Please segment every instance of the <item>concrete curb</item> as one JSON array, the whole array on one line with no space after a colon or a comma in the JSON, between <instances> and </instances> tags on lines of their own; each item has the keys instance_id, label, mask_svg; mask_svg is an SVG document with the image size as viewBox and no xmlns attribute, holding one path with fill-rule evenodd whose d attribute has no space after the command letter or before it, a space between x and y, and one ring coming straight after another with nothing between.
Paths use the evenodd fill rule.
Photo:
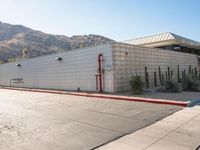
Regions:
<instances>
[{"instance_id":1,"label":"concrete curb","mask_svg":"<svg viewBox=\"0 0 200 150\"><path fill-rule=\"evenodd\" d=\"M190 104L189 102L185 102L172 100L162 99L156 99L148 98L134 97L122 96L110 95L102 94L98 94L90 93L92 94L87 93L75 92L69 92L53 90L47 90L37 89L21 88L3 87L1 87L1 89L14 90L24 91L35 92L47 93L58 94L63 94L77 96L92 97L99 98L103 98L116 100L133 101L138 102L142 102L158 104L172 105L186 107Z\"/></svg>"},{"instance_id":2,"label":"concrete curb","mask_svg":"<svg viewBox=\"0 0 200 150\"><path fill-rule=\"evenodd\" d=\"M199 97L195 99L194 99L190 101L189 101L187 106L190 107L192 107L198 104L200 104L200 97Z\"/></svg>"}]
</instances>

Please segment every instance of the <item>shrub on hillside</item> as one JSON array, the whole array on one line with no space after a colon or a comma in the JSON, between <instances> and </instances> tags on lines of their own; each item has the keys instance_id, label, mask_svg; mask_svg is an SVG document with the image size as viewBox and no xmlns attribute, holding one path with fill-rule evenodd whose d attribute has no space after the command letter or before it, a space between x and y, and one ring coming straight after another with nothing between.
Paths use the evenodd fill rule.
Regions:
<instances>
[{"instance_id":1,"label":"shrub on hillside","mask_svg":"<svg viewBox=\"0 0 200 150\"><path fill-rule=\"evenodd\" d=\"M140 76L133 76L130 81L131 90L133 93L134 94L138 94L139 95L143 93L143 86L144 84L141 79Z\"/></svg>"}]
</instances>

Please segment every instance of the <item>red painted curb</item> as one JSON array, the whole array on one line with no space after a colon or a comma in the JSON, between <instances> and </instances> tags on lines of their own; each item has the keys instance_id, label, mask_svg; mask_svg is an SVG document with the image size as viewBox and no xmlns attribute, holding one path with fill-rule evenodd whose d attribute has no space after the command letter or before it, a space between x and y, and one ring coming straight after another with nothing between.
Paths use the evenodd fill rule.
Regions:
<instances>
[{"instance_id":1,"label":"red painted curb","mask_svg":"<svg viewBox=\"0 0 200 150\"><path fill-rule=\"evenodd\" d=\"M112 99L119 100L130 101L143 102L152 103L159 104L174 105L178 106L187 107L187 104L189 103L185 102L179 102L170 100L158 99L151 99L145 98L129 97L120 97L114 96L116 97L103 95L101 96L102 95L97 96L93 95L77 94L69 93L69 95L80 96L90 97L103 98Z\"/></svg>"},{"instance_id":2,"label":"red painted curb","mask_svg":"<svg viewBox=\"0 0 200 150\"><path fill-rule=\"evenodd\" d=\"M32 89L19 88L15 88L1 87L2 89L13 90L25 91L34 92L48 93L55 94L63 94L77 96L92 97L99 98L103 98L117 100L132 101L139 102L143 102L159 104L172 105L178 106L187 107L188 103L188 102L177 101L164 99L157 99L147 98L135 97L121 96L117 96L98 94L79 93L73 92L66 92L62 91L48 90Z\"/></svg>"}]
</instances>

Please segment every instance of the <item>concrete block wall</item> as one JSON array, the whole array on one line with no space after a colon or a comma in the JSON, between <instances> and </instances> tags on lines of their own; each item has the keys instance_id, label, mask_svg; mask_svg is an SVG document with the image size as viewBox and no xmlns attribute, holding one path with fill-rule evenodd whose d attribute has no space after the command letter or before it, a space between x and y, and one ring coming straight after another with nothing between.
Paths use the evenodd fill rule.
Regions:
<instances>
[{"instance_id":1,"label":"concrete block wall","mask_svg":"<svg viewBox=\"0 0 200 150\"><path fill-rule=\"evenodd\" d=\"M105 69L104 80L105 85L104 92L115 92L126 91L130 89L129 82L131 77L135 75L141 76L144 82L145 68L147 65L149 76L150 86L153 86L154 80L153 72L157 72L157 81L159 85L158 67L161 66L161 73L165 75L168 66L172 70L175 78L177 78L177 65L180 65L180 73L185 68L187 72L190 64L193 68L198 67L198 59L196 55L165 50L156 49L119 43L111 43L90 47L53 54L29 59L22 61L0 65L0 85L7 86L37 88L51 89L70 90L76 90L79 88L84 91L96 91L96 83L95 74L97 74L98 63L97 58L99 53L102 53L104 58L103 67ZM58 57L62 57L62 61L54 60ZM24 79L20 82L11 79ZM17 67L16 64L21 64L21 67Z\"/></svg>"},{"instance_id":2,"label":"concrete block wall","mask_svg":"<svg viewBox=\"0 0 200 150\"><path fill-rule=\"evenodd\" d=\"M147 68L149 75L150 86L154 86L154 72L157 72L157 83L159 84L158 68L160 65L162 74L165 76L165 72L169 66L172 71L173 69L174 78L177 78L177 65L181 66L180 67L180 74L181 76L181 71L185 68L188 73L189 64L190 65L194 68L198 68L198 58L196 55L166 50L157 49L151 48L147 48L139 46L125 44L119 43L114 43L112 47L113 47L113 71L115 92L126 91L130 89L130 87L129 82L132 76L137 75L141 76L141 77L144 82L145 70L145 66L147 66Z\"/></svg>"},{"instance_id":3,"label":"concrete block wall","mask_svg":"<svg viewBox=\"0 0 200 150\"><path fill-rule=\"evenodd\" d=\"M112 47L110 43L102 45L85 48L74 50L67 51L63 53L50 54L50 55L33 58L18 62L11 63L0 65L0 85L8 86L19 87L41 88L48 89L76 90L79 88L84 91L96 91L96 83L95 74L97 74L98 63L97 58L99 53L102 53L104 58L103 65L105 66L109 66L108 69L105 69L105 87L104 91L109 92L113 92L113 87L112 56ZM20 79L20 78L24 80L20 83L10 79ZM62 57L62 61L54 60L58 57ZM17 67L16 64L21 64L21 67Z\"/></svg>"}]
</instances>

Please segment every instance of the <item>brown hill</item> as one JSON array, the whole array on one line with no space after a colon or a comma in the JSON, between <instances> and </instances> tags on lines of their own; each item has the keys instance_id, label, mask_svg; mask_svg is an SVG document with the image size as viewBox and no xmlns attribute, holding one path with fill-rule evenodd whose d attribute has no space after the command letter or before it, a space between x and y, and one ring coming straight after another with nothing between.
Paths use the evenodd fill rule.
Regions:
<instances>
[{"instance_id":1,"label":"brown hill","mask_svg":"<svg viewBox=\"0 0 200 150\"><path fill-rule=\"evenodd\" d=\"M34 57L67 50L83 47L94 45L102 44L103 43L111 42L114 41L110 39L99 35L92 35L94 34L86 35L80 35L69 37L62 35L54 35L48 34L25 27L21 25L13 25L5 23L0 22L0 60L4 62L8 62L13 61L20 59L25 55L27 55L23 57Z\"/></svg>"}]
</instances>

